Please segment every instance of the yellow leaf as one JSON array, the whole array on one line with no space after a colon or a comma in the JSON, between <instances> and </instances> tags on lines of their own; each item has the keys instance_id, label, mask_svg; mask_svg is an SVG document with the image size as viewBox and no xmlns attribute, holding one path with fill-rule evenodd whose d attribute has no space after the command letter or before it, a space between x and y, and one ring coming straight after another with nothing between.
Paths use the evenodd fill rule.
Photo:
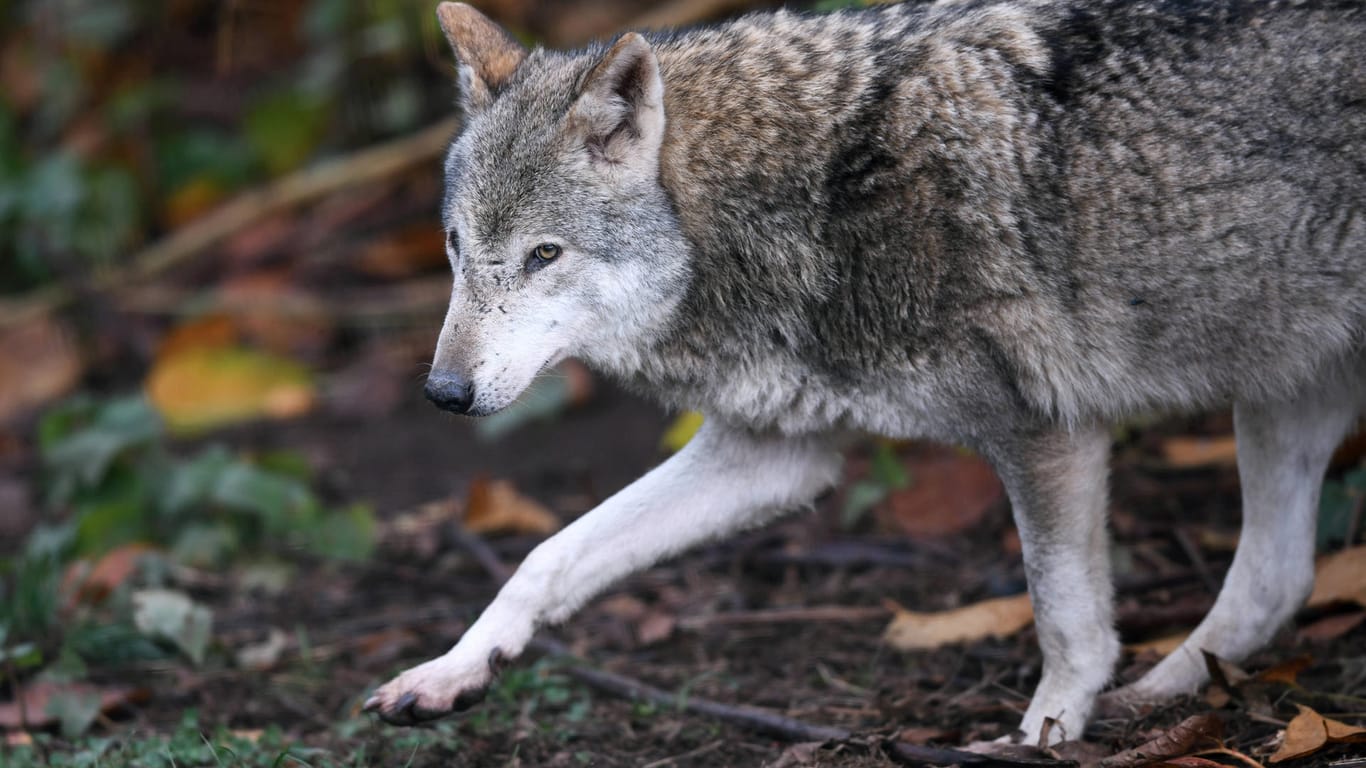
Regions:
<instances>
[{"instance_id":1,"label":"yellow leaf","mask_svg":"<svg viewBox=\"0 0 1366 768\"><path fill-rule=\"evenodd\" d=\"M524 533L549 534L561 527L558 518L548 509L536 501L519 493L510 482L503 480L488 481L477 477L471 485L465 507L464 526L470 531L483 534L492 533Z\"/></svg>"},{"instance_id":2,"label":"yellow leaf","mask_svg":"<svg viewBox=\"0 0 1366 768\"><path fill-rule=\"evenodd\" d=\"M1175 468L1190 468L1225 465L1231 466L1236 464L1236 438L1231 435L1211 437L1175 436L1166 439L1161 447L1165 464Z\"/></svg>"},{"instance_id":3,"label":"yellow leaf","mask_svg":"<svg viewBox=\"0 0 1366 768\"><path fill-rule=\"evenodd\" d=\"M1317 564L1314 588L1307 602L1308 607L1318 607L1339 602L1355 603L1366 608L1366 545L1345 549L1320 559Z\"/></svg>"},{"instance_id":4,"label":"yellow leaf","mask_svg":"<svg viewBox=\"0 0 1366 768\"><path fill-rule=\"evenodd\" d=\"M929 650L956 643L971 642L990 637L1003 637L1011 635L1030 625L1033 620L1032 607L1027 593L1011 597L992 599L951 610L925 613L898 609L891 623L884 632L884 639L893 647L900 650Z\"/></svg>"},{"instance_id":5,"label":"yellow leaf","mask_svg":"<svg viewBox=\"0 0 1366 768\"><path fill-rule=\"evenodd\" d=\"M311 409L316 398L315 386L307 371L294 361L240 347L191 347L161 358L154 367L145 384L149 398L174 431L203 430L262 417L287 418L301 415Z\"/></svg>"},{"instance_id":6,"label":"yellow leaf","mask_svg":"<svg viewBox=\"0 0 1366 768\"><path fill-rule=\"evenodd\" d=\"M704 416L700 412L690 411L681 414L675 419L666 431L661 440L661 447L671 452L676 452L682 449L692 438L703 424Z\"/></svg>"}]
</instances>

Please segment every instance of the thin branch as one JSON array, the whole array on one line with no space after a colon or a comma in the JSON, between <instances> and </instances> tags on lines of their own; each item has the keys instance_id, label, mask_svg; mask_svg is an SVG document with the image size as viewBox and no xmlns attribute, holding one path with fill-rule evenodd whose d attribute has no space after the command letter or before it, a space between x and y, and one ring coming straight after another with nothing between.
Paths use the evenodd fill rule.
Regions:
<instances>
[{"instance_id":1,"label":"thin branch","mask_svg":"<svg viewBox=\"0 0 1366 768\"><path fill-rule=\"evenodd\" d=\"M95 290L106 290L121 284L140 284L214 246L271 214L305 204L345 189L373 183L399 174L438 157L458 128L458 119L450 118L428 127L415 134L306 168L239 196L132 256L127 267L108 271L96 276L88 287ZM0 326L15 324L73 302L81 293L64 284L55 284L19 300L0 301Z\"/></svg>"}]
</instances>

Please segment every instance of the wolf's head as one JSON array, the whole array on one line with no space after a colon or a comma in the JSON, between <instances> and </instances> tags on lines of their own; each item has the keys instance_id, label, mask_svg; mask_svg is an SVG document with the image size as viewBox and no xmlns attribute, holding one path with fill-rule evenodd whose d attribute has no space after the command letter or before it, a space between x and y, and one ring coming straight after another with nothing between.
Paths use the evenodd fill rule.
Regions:
<instances>
[{"instance_id":1,"label":"wolf's head","mask_svg":"<svg viewBox=\"0 0 1366 768\"><path fill-rule=\"evenodd\" d=\"M688 283L687 247L658 174L665 124L663 85L656 56L644 37L629 33L609 48L571 55L523 48L498 26L467 5L447 2L438 6L438 19L456 54L464 124L445 161L446 193L442 214L455 284L427 387L428 397L448 411L487 415L509 405L543 369L572 354L620 370L631 370L637 352L664 333Z\"/></svg>"}]
</instances>

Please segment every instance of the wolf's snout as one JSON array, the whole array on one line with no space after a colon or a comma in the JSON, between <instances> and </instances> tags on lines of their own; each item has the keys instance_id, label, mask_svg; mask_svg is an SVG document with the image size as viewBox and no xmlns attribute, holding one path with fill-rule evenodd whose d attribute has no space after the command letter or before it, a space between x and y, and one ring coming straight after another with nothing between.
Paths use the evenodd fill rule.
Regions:
<instances>
[{"instance_id":1,"label":"wolf's snout","mask_svg":"<svg viewBox=\"0 0 1366 768\"><path fill-rule=\"evenodd\" d=\"M474 394L474 388L471 380L458 374L447 372L434 372L428 379L424 391L427 398L440 408L459 414L467 413L472 405Z\"/></svg>"}]
</instances>

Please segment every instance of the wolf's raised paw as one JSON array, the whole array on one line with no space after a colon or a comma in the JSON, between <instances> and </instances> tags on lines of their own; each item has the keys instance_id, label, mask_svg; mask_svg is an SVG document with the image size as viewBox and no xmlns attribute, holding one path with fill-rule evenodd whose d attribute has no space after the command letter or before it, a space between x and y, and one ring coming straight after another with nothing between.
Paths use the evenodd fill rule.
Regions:
<instances>
[{"instance_id":1,"label":"wolf's raised paw","mask_svg":"<svg viewBox=\"0 0 1366 768\"><path fill-rule=\"evenodd\" d=\"M484 698L496 672L492 663L469 670L445 656L425 663L407 671L379 688L364 704L363 711L376 713L380 718L391 725L412 726L438 719L473 706Z\"/></svg>"}]
</instances>

